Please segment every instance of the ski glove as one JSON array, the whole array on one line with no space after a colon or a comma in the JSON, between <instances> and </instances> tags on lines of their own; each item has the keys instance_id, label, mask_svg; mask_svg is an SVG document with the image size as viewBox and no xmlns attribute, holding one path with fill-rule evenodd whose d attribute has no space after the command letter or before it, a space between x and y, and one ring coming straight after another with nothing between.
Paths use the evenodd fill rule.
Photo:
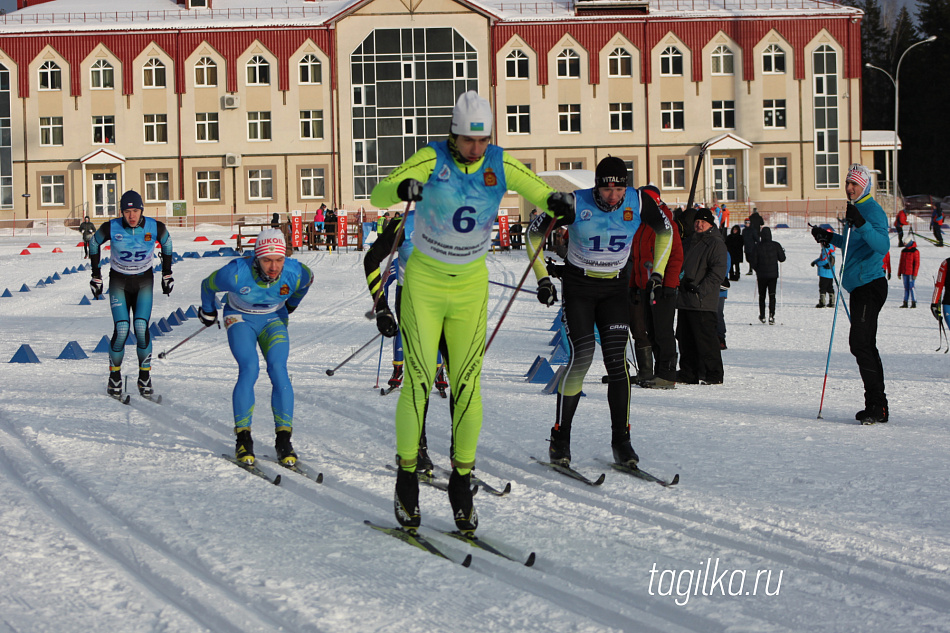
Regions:
<instances>
[{"instance_id":1,"label":"ski glove","mask_svg":"<svg viewBox=\"0 0 950 633\"><path fill-rule=\"evenodd\" d=\"M174 285L174 281L173 277L169 274L162 277L162 290L165 295L170 295L173 289Z\"/></svg>"},{"instance_id":2,"label":"ski glove","mask_svg":"<svg viewBox=\"0 0 950 633\"><path fill-rule=\"evenodd\" d=\"M813 226L811 231L812 235L817 242L823 245L826 245L830 243L833 232L829 230L816 226Z\"/></svg>"},{"instance_id":3,"label":"ski glove","mask_svg":"<svg viewBox=\"0 0 950 633\"><path fill-rule=\"evenodd\" d=\"M377 310L375 314L377 328L380 333L387 338L391 338L395 336L398 330L396 319L388 306L384 302Z\"/></svg>"},{"instance_id":4,"label":"ski glove","mask_svg":"<svg viewBox=\"0 0 950 633\"><path fill-rule=\"evenodd\" d=\"M545 264L547 272L550 277L558 278L558 279L562 278L563 271L566 265L556 263L556 261L550 258L545 259Z\"/></svg>"},{"instance_id":5,"label":"ski glove","mask_svg":"<svg viewBox=\"0 0 950 633\"><path fill-rule=\"evenodd\" d=\"M813 261L811 264L812 267L816 267L817 266L816 262Z\"/></svg>"},{"instance_id":6,"label":"ski glove","mask_svg":"<svg viewBox=\"0 0 950 633\"><path fill-rule=\"evenodd\" d=\"M683 279L680 285L685 292L693 294L699 294L699 289L691 280Z\"/></svg>"},{"instance_id":7,"label":"ski glove","mask_svg":"<svg viewBox=\"0 0 950 633\"><path fill-rule=\"evenodd\" d=\"M287 308L288 315L293 313L296 310L297 306L288 304L285 304L286 310Z\"/></svg>"},{"instance_id":8,"label":"ski glove","mask_svg":"<svg viewBox=\"0 0 950 633\"><path fill-rule=\"evenodd\" d=\"M548 208L556 219L561 220L564 225L571 224L575 221L575 199L573 193L554 192L550 194L547 200L547 204Z\"/></svg>"},{"instance_id":9,"label":"ski glove","mask_svg":"<svg viewBox=\"0 0 950 633\"><path fill-rule=\"evenodd\" d=\"M646 289L649 295L651 305L655 305L656 301L655 295L656 289L662 287L663 283L663 277L659 273L655 272L651 274L651 275L646 285Z\"/></svg>"},{"instance_id":10,"label":"ski glove","mask_svg":"<svg viewBox=\"0 0 950 633\"><path fill-rule=\"evenodd\" d=\"M102 296L103 292L103 284L101 276L93 276L90 282L90 287L94 297L97 299Z\"/></svg>"},{"instance_id":11,"label":"ski glove","mask_svg":"<svg viewBox=\"0 0 950 633\"><path fill-rule=\"evenodd\" d=\"M866 221L855 205L849 202L847 206L846 219L850 221L855 228L861 228L866 222Z\"/></svg>"},{"instance_id":12,"label":"ski glove","mask_svg":"<svg viewBox=\"0 0 950 633\"><path fill-rule=\"evenodd\" d=\"M407 202L412 201L421 201L422 199L423 183L412 178L401 181L397 187L397 194L400 199Z\"/></svg>"},{"instance_id":13,"label":"ski glove","mask_svg":"<svg viewBox=\"0 0 950 633\"><path fill-rule=\"evenodd\" d=\"M213 325L217 320L217 309L213 309L209 312L205 312L202 308L198 308L198 319L205 327L209 327Z\"/></svg>"},{"instance_id":14,"label":"ski glove","mask_svg":"<svg viewBox=\"0 0 950 633\"><path fill-rule=\"evenodd\" d=\"M554 305L559 300L555 286L549 277L545 277L538 281L538 286L537 295L539 302L549 307Z\"/></svg>"},{"instance_id":15,"label":"ski glove","mask_svg":"<svg viewBox=\"0 0 950 633\"><path fill-rule=\"evenodd\" d=\"M931 311L934 317L939 321L942 317L940 304L934 303L931 306Z\"/></svg>"}]
</instances>

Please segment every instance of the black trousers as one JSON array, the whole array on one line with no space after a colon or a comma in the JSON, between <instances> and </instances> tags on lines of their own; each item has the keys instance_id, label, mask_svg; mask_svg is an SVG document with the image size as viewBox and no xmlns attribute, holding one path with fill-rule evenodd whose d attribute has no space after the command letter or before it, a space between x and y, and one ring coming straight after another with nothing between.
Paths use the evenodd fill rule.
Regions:
<instances>
[{"instance_id":1,"label":"black trousers","mask_svg":"<svg viewBox=\"0 0 950 633\"><path fill-rule=\"evenodd\" d=\"M766 294L768 294L769 306L769 315L774 316L776 308L776 294L777 278L769 278L757 277L759 300L759 312L760 318L764 318L765 314Z\"/></svg>"},{"instance_id":2,"label":"black trousers","mask_svg":"<svg viewBox=\"0 0 950 633\"><path fill-rule=\"evenodd\" d=\"M680 356L680 371L678 377L679 382L694 383L700 379L714 383L722 382L724 374L720 344L717 332L717 313L712 311L684 310L680 309L678 313L676 337L679 342Z\"/></svg>"},{"instance_id":3,"label":"black trousers","mask_svg":"<svg viewBox=\"0 0 950 633\"><path fill-rule=\"evenodd\" d=\"M665 287L654 292L655 303L651 304L649 294L646 290L639 290L639 305L643 307L643 319L648 339L652 349L654 360L654 374L658 377L672 382L676 382L676 365L677 355L676 338L674 332L674 321L677 297L677 289Z\"/></svg>"},{"instance_id":4,"label":"black trousers","mask_svg":"<svg viewBox=\"0 0 950 633\"><path fill-rule=\"evenodd\" d=\"M886 301L888 288L886 280L882 277L857 288L850 293L851 326L849 338L850 350L856 360L865 388L865 407L878 406L886 406L887 402L885 391L884 373L881 358L876 345L876 338L879 314Z\"/></svg>"}]
</instances>

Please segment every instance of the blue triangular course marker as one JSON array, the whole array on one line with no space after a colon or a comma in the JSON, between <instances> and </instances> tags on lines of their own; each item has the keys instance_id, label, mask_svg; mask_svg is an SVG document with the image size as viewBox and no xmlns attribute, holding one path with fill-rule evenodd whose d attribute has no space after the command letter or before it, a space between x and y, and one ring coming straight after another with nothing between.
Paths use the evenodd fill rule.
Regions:
<instances>
[{"instance_id":1,"label":"blue triangular course marker","mask_svg":"<svg viewBox=\"0 0 950 633\"><path fill-rule=\"evenodd\" d=\"M33 287L36 288L44 288L47 286L46 285L43 280L39 280L35 286Z\"/></svg>"},{"instance_id":2,"label":"blue triangular course marker","mask_svg":"<svg viewBox=\"0 0 950 633\"><path fill-rule=\"evenodd\" d=\"M164 334L156 323L152 322L149 327L149 332L152 339L156 338L164 335Z\"/></svg>"},{"instance_id":3,"label":"blue triangular course marker","mask_svg":"<svg viewBox=\"0 0 950 633\"><path fill-rule=\"evenodd\" d=\"M109 337L104 334L93 351L93 353L108 353L111 348L111 342Z\"/></svg>"},{"instance_id":4,"label":"blue triangular course marker","mask_svg":"<svg viewBox=\"0 0 950 633\"><path fill-rule=\"evenodd\" d=\"M549 329L549 331L554 331L560 329L562 324L562 318L563 308L559 308L559 310L554 319L552 325Z\"/></svg>"},{"instance_id":5,"label":"blue triangular course marker","mask_svg":"<svg viewBox=\"0 0 950 633\"><path fill-rule=\"evenodd\" d=\"M24 283L21 287L19 291L20 292L30 292L30 290L28 286Z\"/></svg>"},{"instance_id":6,"label":"blue triangular course marker","mask_svg":"<svg viewBox=\"0 0 950 633\"><path fill-rule=\"evenodd\" d=\"M0 297L6 298L11 297L12 297L12 294L8 288L6 288Z\"/></svg>"},{"instance_id":7,"label":"blue triangular course marker","mask_svg":"<svg viewBox=\"0 0 950 633\"><path fill-rule=\"evenodd\" d=\"M12 363L40 363L40 362L36 355L28 344L22 344L9 362Z\"/></svg>"},{"instance_id":8,"label":"blue triangular course marker","mask_svg":"<svg viewBox=\"0 0 950 633\"><path fill-rule=\"evenodd\" d=\"M61 277L59 273L54 273L52 277L52 278L55 282L57 280L61 280Z\"/></svg>"},{"instance_id":9,"label":"blue triangular course marker","mask_svg":"<svg viewBox=\"0 0 950 633\"><path fill-rule=\"evenodd\" d=\"M100 265L104 265L108 263L110 263L109 262L111 258L109 257L105 257L100 263Z\"/></svg>"},{"instance_id":10,"label":"blue triangular course marker","mask_svg":"<svg viewBox=\"0 0 950 633\"><path fill-rule=\"evenodd\" d=\"M167 323L172 327L176 326L181 325L181 321L178 316L176 312L172 312L167 319Z\"/></svg>"},{"instance_id":11,"label":"blue triangular course marker","mask_svg":"<svg viewBox=\"0 0 950 633\"><path fill-rule=\"evenodd\" d=\"M47 285L49 285L53 284L55 280L51 277L53 276L48 276L44 283Z\"/></svg>"},{"instance_id":12,"label":"blue triangular course marker","mask_svg":"<svg viewBox=\"0 0 950 633\"><path fill-rule=\"evenodd\" d=\"M558 345L561 343L562 331L559 329L549 343L549 345L554 346Z\"/></svg>"},{"instance_id":13,"label":"blue triangular course marker","mask_svg":"<svg viewBox=\"0 0 950 633\"><path fill-rule=\"evenodd\" d=\"M557 392L557 386L563 374L566 370L566 366L560 366L557 370L551 377L541 392L548 394L553 394Z\"/></svg>"},{"instance_id":14,"label":"blue triangular course marker","mask_svg":"<svg viewBox=\"0 0 950 633\"><path fill-rule=\"evenodd\" d=\"M525 375L526 379L530 379L534 374L537 370L541 363L543 359L539 354L532 363L528 371Z\"/></svg>"},{"instance_id":15,"label":"blue triangular course marker","mask_svg":"<svg viewBox=\"0 0 950 633\"><path fill-rule=\"evenodd\" d=\"M182 322L186 321L188 317L185 314L180 307L178 308L177 308L174 314L176 315L180 322Z\"/></svg>"},{"instance_id":16,"label":"blue triangular course marker","mask_svg":"<svg viewBox=\"0 0 950 633\"><path fill-rule=\"evenodd\" d=\"M86 266L85 264L81 264L76 270L77 271L84 271L86 270Z\"/></svg>"},{"instance_id":17,"label":"blue triangular course marker","mask_svg":"<svg viewBox=\"0 0 950 633\"><path fill-rule=\"evenodd\" d=\"M130 330L124 345L129 346L137 346L137 340L134 331Z\"/></svg>"},{"instance_id":18,"label":"blue triangular course marker","mask_svg":"<svg viewBox=\"0 0 950 633\"><path fill-rule=\"evenodd\" d=\"M554 351L549 361L550 365L566 365L570 358L570 353L562 346L558 346Z\"/></svg>"},{"instance_id":19,"label":"blue triangular course marker","mask_svg":"<svg viewBox=\"0 0 950 633\"><path fill-rule=\"evenodd\" d=\"M533 375L529 377L528 382L535 384L547 384L554 375L554 372L552 368L545 359L541 359L541 363Z\"/></svg>"},{"instance_id":20,"label":"blue triangular course marker","mask_svg":"<svg viewBox=\"0 0 950 633\"><path fill-rule=\"evenodd\" d=\"M63 271L62 275L71 274L72 271L68 268L70 267L66 267Z\"/></svg>"},{"instance_id":21,"label":"blue triangular course marker","mask_svg":"<svg viewBox=\"0 0 950 633\"><path fill-rule=\"evenodd\" d=\"M191 305L187 311L185 312L185 316L189 318L197 318L197 310L196 306L192 305Z\"/></svg>"},{"instance_id":22,"label":"blue triangular course marker","mask_svg":"<svg viewBox=\"0 0 950 633\"><path fill-rule=\"evenodd\" d=\"M77 267L73 267L69 270L70 274L72 274L77 272L81 269L77 269Z\"/></svg>"},{"instance_id":23,"label":"blue triangular course marker","mask_svg":"<svg viewBox=\"0 0 950 633\"><path fill-rule=\"evenodd\" d=\"M159 320L158 325L159 329L164 333L172 332L172 329L167 320L164 317Z\"/></svg>"},{"instance_id":24,"label":"blue triangular course marker","mask_svg":"<svg viewBox=\"0 0 950 633\"><path fill-rule=\"evenodd\" d=\"M82 299L80 300L79 305L91 305L91 301L89 299L86 295L83 295Z\"/></svg>"},{"instance_id":25,"label":"blue triangular course marker","mask_svg":"<svg viewBox=\"0 0 950 633\"><path fill-rule=\"evenodd\" d=\"M70 341L57 358L59 359L74 360L79 360L88 358L87 354L82 349L77 341Z\"/></svg>"}]
</instances>

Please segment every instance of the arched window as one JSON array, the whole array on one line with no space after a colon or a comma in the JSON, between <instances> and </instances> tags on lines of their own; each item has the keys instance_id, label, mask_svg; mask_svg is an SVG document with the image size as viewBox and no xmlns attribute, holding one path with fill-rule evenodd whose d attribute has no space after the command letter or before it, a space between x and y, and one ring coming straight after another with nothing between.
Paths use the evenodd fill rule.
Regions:
<instances>
[{"instance_id":1,"label":"arched window","mask_svg":"<svg viewBox=\"0 0 950 633\"><path fill-rule=\"evenodd\" d=\"M608 57L608 77L632 77L632 71L633 57L625 48L617 48L612 51Z\"/></svg>"},{"instance_id":2,"label":"arched window","mask_svg":"<svg viewBox=\"0 0 950 633\"><path fill-rule=\"evenodd\" d=\"M711 71L713 75L734 75L734 57L732 52L727 46L719 45L713 52L711 58Z\"/></svg>"},{"instance_id":3,"label":"arched window","mask_svg":"<svg viewBox=\"0 0 950 633\"><path fill-rule=\"evenodd\" d=\"M767 47L763 53L763 74L784 74L786 71L785 53L783 49L776 44L772 44Z\"/></svg>"},{"instance_id":4,"label":"arched window","mask_svg":"<svg viewBox=\"0 0 950 633\"><path fill-rule=\"evenodd\" d=\"M147 88L162 88L166 87L166 81L165 66L163 62L156 58L151 58L144 64L143 85Z\"/></svg>"},{"instance_id":5,"label":"arched window","mask_svg":"<svg viewBox=\"0 0 950 633\"><path fill-rule=\"evenodd\" d=\"M320 61L314 54L308 54L300 61L299 68L299 84L322 84L322 66Z\"/></svg>"},{"instance_id":6,"label":"arched window","mask_svg":"<svg viewBox=\"0 0 950 633\"><path fill-rule=\"evenodd\" d=\"M205 56L199 59L195 66L195 87L217 87L217 64L212 58Z\"/></svg>"},{"instance_id":7,"label":"arched window","mask_svg":"<svg viewBox=\"0 0 950 633\"><path fill-rule=\"evenodd\" d=\"M265 58L259 55L255 55L247 64L247 85L270 85L270 65Z\"/></svg>"},{"instance_id":8,"label":"arched window","mask_svg":"<svg viewBox=\"0 0 950 633\"><path fill-rule=\"evenodd\" d=\"M97 60L93 65L91 69L91 89L110 89L114 88L114 68L108 61L102 60Z\"/></svg>"},{"instance_id":9,"label":"arched window","mask_svg":"<svg viewBox=\"0 0 950 633\"><path fill-rule=\"evenodd\" d=\"M506 79L529 79L529 58L525 53L519 50L513 50L506 56Z\"/></svg>"},{"instance_id":10,"label":"arched window","mask_svg":"<svg viewBox=\"0 0 950 633\"><path fill-rule=\"evenodd\" d=\"M39 70L39 90L57 91L62 89L62 73L60 68L54 61L48 61L43 63Z\"/></svg>"},{"instance_id":11,"label":"arched window","mask_svg":"<svg viewBox=\"0 0 950 633\"><path fill-rule=\"evenodd\" d=\"M557 57L557 78L580 78L580 57L578 53L572 49L568 48L560 52Z\"/></svg>"},{"instance_id":12,"label":"arched window","mask_svg":"<svg viewBox=\"0 0 950 633\"><path fill-rule=\"evenodd\" d=\"M669 46L660 54L660 72L661 76L683 76L683 54L674 46Z\"/></svg>"}]
</instances>

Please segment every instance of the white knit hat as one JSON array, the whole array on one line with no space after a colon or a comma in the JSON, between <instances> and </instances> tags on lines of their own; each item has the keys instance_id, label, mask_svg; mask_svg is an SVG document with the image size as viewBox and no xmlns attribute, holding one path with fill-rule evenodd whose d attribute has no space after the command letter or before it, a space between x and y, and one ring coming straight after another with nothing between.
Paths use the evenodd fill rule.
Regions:
<instances>
[{"instance_id":1,"label":"white knit hat","mask_svg":"<svg viewBox=\"0 0 950 633\"><path fill-rule=\"evenodd\" d=\"M286 245L283 234L280 230L272 228L268 228L261 231L256 239L255 246L255 257L259 258L263 256L274 255L286 256Z\"/></svg>"},{"instance_id":2,"label":"white knit hat","mask_svg":"<svg viewBox=\"0 0 950 633\"><path fill-rule=\"evenodd\" d=\"M859 198L862 198L870 193L871 183L871 176L868 169L863 165L855 163L851 165L845 180L847 182L852 182L862 188L862 192Z\"/></svg>"},{"instance_id":3,"label":"white knit hat","mask_svg":"<svg viewBox=\"0 0 950 633\"><path fill-rule=\"evenodd\" d=\"M474 91L468 91L461 95L453 109L453 115L451 129L452 133L460 136L481 137L491 136L493 115L489 102L481 97Z\"/></svg>"}]
</instances>

